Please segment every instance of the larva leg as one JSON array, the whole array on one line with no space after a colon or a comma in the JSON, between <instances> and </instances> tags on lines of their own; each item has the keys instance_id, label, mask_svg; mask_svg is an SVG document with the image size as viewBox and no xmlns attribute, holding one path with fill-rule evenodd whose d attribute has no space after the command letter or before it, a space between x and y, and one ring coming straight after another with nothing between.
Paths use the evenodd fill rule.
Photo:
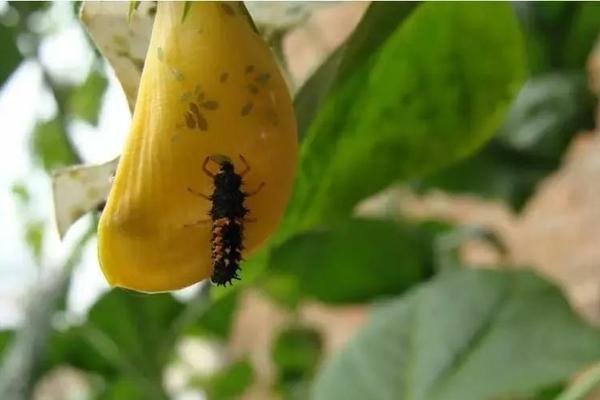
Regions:
<instances>
[{"instance_id":1,"label":"larva leg","mask_svg":"<svg viewBox=\"0 0 600 400\"><path fill-rule=\"evenodd\" d=\"M215 176L207 167L208 163L211 159L210 156L207 156L204 161L203 164L202 168L203 170L209 177L214 178Z\"/></svg>"},{"instance_id":2,"label":"larva leg","mask_svg":"<svg viewBox=\"0 0 600 400\"><path fill-rule=\"evenodd\" d=\"M183 226L187 228L190 227L195 227L207 223L211 222L211 219L202 219L204 220L199 220L194 222L190 224L186 224Z\"/></svg>"},{"instance_id":3,"label":"larva leg","mask_svg":"<svg viewBox=\"0 0 600 400\"><path fill-rule=\"evenodd\" d=\"M244 165L245 166L245 170L240 173L239 175L242 177L247 174L250 170L251 169L250 166L245 158L240 154L240 156L239 154L240 159Z\"/></svg>"},{"instance_id":4,"label":"larva leg","mask_svg":"<svg viewBox=\"0 0 600 400\"><path fill-rule=\"evenodd\" d=\"M211 201L211 197L202 193L194 191L194 190L188 187L187 190L194 195L201 197L209 201Z\"/></svg>"},{"instance_id":5,"label":"larva leg","mask_svg":"<svg viewBox=\"0 0 600 400\"><path fill-rule=\"evenodd\" d=\"M255 190L248 192L243 193L247 196L253 196L260 192L263 188L265 185L264 181L263 183L262 181L259 186Z\"/></svg>"}]
</instances>

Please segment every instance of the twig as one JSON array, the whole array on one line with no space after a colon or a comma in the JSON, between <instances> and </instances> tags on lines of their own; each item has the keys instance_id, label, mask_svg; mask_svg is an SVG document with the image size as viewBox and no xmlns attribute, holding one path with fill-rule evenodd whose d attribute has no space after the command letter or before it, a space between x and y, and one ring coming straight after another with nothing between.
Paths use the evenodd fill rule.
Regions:
<instances>
[{"instance_id":1,"label":"twig","mask_svg":"<svg viewBox=\"0 0 600 400\"><path fill-rule=\"evenodd\" d=\"M25 400L31 398L30 394L35 378L35 372L45 351L45 347L51 328L51 320L55 310L68 287L72 270L80 260L84 246L95 234L95 223L93 223L88 230L77 242L73 251L61 268L49 277L45 277L40 283L35 296L31 297L26 310L26 319L21 327L16 333L12 342L8 347L0 367L0 399Z\"/></svg>"},{"instance_id":2,"label":"twig","mask_svg":"<svg viewBox=\"0 0 600 400\"><path fill-rule=\"evenodd\" d=\"M576 380L574 384L565 389L555 400L582 400L587 398L594 390L600 386L600 362L584 373L580 378Z\"/></svg>"}]
</instances>

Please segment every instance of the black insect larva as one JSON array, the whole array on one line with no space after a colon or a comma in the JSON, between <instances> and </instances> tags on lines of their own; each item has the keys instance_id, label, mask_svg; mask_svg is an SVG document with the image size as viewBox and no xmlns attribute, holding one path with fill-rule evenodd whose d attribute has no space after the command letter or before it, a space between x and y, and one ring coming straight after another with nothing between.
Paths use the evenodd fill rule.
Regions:
<instances>
[{"instance_id":1,"label":"black insect larva","mask_svg":"<svg viewBox=\"0 0 600 400\"><path fill-rule=\"evenodd\" d=\"M245 198L259 192L265 184L261 183L257 189L252 192L244 192L242 188L244 175L250 171L250 167L244 157L240 155L240 159L245 167L244 171L237 173L231 160L225 156L209 156L205 159L202 167L204 172L213 179L214 189L213 193L209 196L195 192L188 188L189 191L212 202L212 206L209 212L212 224L211 248L212 266L212 272L211 281L218 285L226 285L234 279L240 280L238 273L240 268L241 254L243 246L244 223L252 221L245 217L250 212L244 205ZM208 170L208 164L211 160L220 166L216 174Z\"/></svg>"}]
</instances>

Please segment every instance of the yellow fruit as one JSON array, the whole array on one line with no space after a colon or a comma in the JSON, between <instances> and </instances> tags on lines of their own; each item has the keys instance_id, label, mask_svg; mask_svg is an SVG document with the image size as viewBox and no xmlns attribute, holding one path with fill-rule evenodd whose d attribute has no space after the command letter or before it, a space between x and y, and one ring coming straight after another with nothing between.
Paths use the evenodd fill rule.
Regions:
<instances>
[{"instance_id":1,"label":"yellow fruit","mask_svg":"<svg viewBox=\"0 0 600 400\"><path fill-rule=\"evenodd\" d=\"M244 178L244 190L251 191L266 182L259 194L246 198L245 205L250 211L248 217L257 221L245 224L245 257L262 243L276 227L287 204L292 187L297 151L296 121L287 87L267 46L253 30L238 3L197 2L192 4L183 22L184 2L158 2L158 8L143 72L131 127L106 207L100 220L98 236L100 265L110 285L148 292L174 290L194 283L211 276L210 223L189 227L184 226L206 218L211 202L192 194L188 190L209 194L213 191L212 180L202 172L202 163L208 155L225 155L234 162L236 170L242 170L239 154L248 161L252 169Z\"/></svg>"}]
</instances>

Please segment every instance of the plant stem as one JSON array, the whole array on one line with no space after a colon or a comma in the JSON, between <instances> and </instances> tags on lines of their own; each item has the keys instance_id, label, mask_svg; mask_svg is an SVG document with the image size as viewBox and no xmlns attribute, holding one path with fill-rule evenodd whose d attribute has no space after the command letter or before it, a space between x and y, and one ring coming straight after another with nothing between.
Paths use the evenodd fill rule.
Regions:
<instances>
[{"instance_id":1,"label":"plant stem","mask_svg":"<svg viewBox=\"0 0 600 400\"><path fill-rule=\"evenodd\" d=\"M586 372L570 386L561 393L555 400L582 400L587 398L594 390L600 386L600 362Z\"/></svg>"},{"instance_id":2,"label":"plant stem","mask_svg":"<svg viewBox=\"0 0 600 400\"><path fill-rule=\"evenodd\" d=\"M45 346L51 330L51 320L55 310L68 287L72 270L79 261L86 243L95 235L95 223L92 223L88 231L79 240L76 244L73 251L60 269L39 283L37 288L26 309L26 318L19 330L15 333L14 338L7 348L0 364L0 399L21 400L31 399L31 391L36 378L35 374L45 351Z\"/></svg>"}]
</instances>

